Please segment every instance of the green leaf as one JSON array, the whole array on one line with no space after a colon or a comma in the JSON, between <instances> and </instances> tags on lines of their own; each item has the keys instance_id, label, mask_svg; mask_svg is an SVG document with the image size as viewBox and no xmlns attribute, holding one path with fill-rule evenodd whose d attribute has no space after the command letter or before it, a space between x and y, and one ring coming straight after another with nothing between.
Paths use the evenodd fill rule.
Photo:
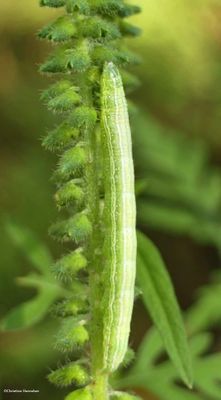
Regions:
<instances>
[{"instance_id":1,"label":"green leaf","mask_svg":"<svg viewBox=\"0 0 221 400\"><path fill-rule=\"evenodd\" d=\"M65 295L70 294L67 289L64 288L57 283L52 276L48 277L41 275L33 274L33 273L26 276L17 278L17 283L25 287L31 287L37 289L38 292L35 298L23 303L9 311L9 312L3 319L0 324L0 329L4 331L23 329L33 325L37 323L44 318L54 301L65 296Z\"/></svg>"},{"instance_id":2,"label":"green leaf","mask_svg":"<svg viewBox=\"0 0 221 400\"><path fill-rule=\"evenodd\" d=\"M190 347L192 358L197 357L206 352L211 345L213 341L213 337L212 334L205 332L201 333L200 333L197 335L192 337L190 341Z\"/></svg>"},{"instance_id":3,"label":"green leaf","mask_svg":"<svg viewBox=\"0 0 221 400\"><path fill-rule=\"evenodd\" d=\"M141 373L141 374L147 369L151 368L151 365L155 363L156 360L164 350L162 341L159 335L159 333L153 326L148 332L141 343L138 350L136 354L136 362L132 369L135 373Z\"/></svg>"},{"instance_id":4,"label":"green leaf","mask_svg":"<svg viewBox=\"0 0 221 400\"><path fill-rule=\"evenodd\" d=\"M60 285L57 280L54 279L53 275L47 277L43 275L33 274L35 273L31 273L26 276L22 277L18 277L16 280L18 285L25 287L30 287L35 288L38 290L54 292L59 294L60 295L65 295L69 293L68 290Z\"/></svg>"},{"instance_id":5,"label":"green leaf","mask_svg":"<svg viewBox=\"0 0 221 400\"><path fill-rule=\"evenodd\" d=\"M145 116L140 112L131 119L134 136L134 147L136 163L136 168L141 179L146 179L146 185L138 202L138 221L144 226L159 230L181 235L189 235L196 241L207 243L220 247L220 232L221 228L219 207L221 194L221 174L220 169L209 165L209 148L201 140L190 140L186 137L162 126L152 119L150 115Z\"/></svg>"},{"instance_id":6,"label":"green leaf","mask_svg":"<svg viewBox=\"0 0 221 400\"><path fill-rule=\"evenodd\" d=\"M191 388L193 379L192 374L191 358L181 314L171 282L163 261L158 251L152 242L143 235L142 233L138 232L138 265L137 280L143 292L143 301L161 335L165 347L170 357L177 369L184 382Z\"/></svg>"},{"instance_id":7,"label":"green leaf","mask_svg":"<svg viewBox=\"0 0 221 400\"><path fill-rule=\"evenodd\" d=\"M17 283L20 285L37 289L37 295L32 299L21 304L10 311L3 319L0 323L0 329L6 331L22 329L26 328L35 324L44 318L48 311L48 310L55 300L62 297L68 293L68 291L56 282L56 281L51 274L50 270L53 260L47 248L26 228L21 227L7 220L6 227L7 232L17 247L21 249L27 258L32 264L37 269L42 273L40 274L32 273L24 277L17 278Z\"/></svg>"},{"instance_id":8,"label":"green leaf","mask_svg":"<svg viewBox=\"0 0 221 400\"><path fill-rule=\"evenodd\" d=\"M190 211L184 208L165 204L161 201L159 202L155 200L149 199L149 201L140 200L138 206L139 214L139 218L140 222L148 226L158 230L163 231L169 232L177 234L184 234L191 231L193 226L196 221L194 217Z\"/></svg>"},{"instance_id":9,"label":"green leaf","mask_svg":"<svg viewBox=\"0 0 221 400\"><path fill-rule=\"evenodd\" d=\"M5 227L6 225L6 230L8 234L13 242L23 253L32 265L37 269L44 274L49 274L50 272L49 268L53 261L52 257L49 251L45 245L41 243L29 229L18 225L10 221L7 221Z\"/></svg>"},{"instance_id":10,"label":"green leaf","mask_svg":"<svg viewBox=\"0 0 221 400\"><path fill-rule=\"evenodd\" d=\"M29 301L23 303L17 307L13 308L8 314L1 322L0 329L4 331L9 331L27 328L35 324L44 318L48 311L51 305L57 297L57 295L55 291L42 290L35 298Z\"/></svg>"},{"instance_id":11,"label":"green leaf","mask_svg":"<svg viewBox=\"0 0 221 400\"><path fill-rule=\"evenodd\" d=\"M190 309L187 314L186 320L186 324L188 331L192 334L204 329L208 329L208 328L213 326L221 321L220 303L221 293L221 285L219 281L218 282L219 277L217 275L215 283L211 283L207 286L200 289L198 298L196 302Z\"/></svg>"},{"instance_id":12,"label":"green leaf","mask_svg":"<svg viewBox=\"0 0 221 400\"><path fill-rule=\"evenodd\" d=\"M162 342L156 329L152 328L144 338L138 350L135 363L125 376L119 378L115 378L114 383L114 387L128 388L137 387L143 388L156 395L159 400L202 400L207 399L216 400L220 400L220 381L221 359L221 353L210 355L202 353L208 353L212 340L212 335L207 333L201 333L195 336L190 339L190 347L193 358L193 367L195 379L194 391L191 391L187 388L181 385L177 377L178 373L170 361L166 360L159 362L160 356L162 360L163 351Z\"/></svg>"},{"instance_id":13,"label":"green leaf","mask_svg":"<svg viewBox=\"0 0 221 400\"><path fill-rule=\"evenodd\" d=\"M197 360L195 365L195 369L196 383L200 390L205 393L207 397L216 400L220 400L221 396L220 374L221 368L221 353L216 353L218 354L213 354L203 358Z\"/></svg>"}]
</instances>

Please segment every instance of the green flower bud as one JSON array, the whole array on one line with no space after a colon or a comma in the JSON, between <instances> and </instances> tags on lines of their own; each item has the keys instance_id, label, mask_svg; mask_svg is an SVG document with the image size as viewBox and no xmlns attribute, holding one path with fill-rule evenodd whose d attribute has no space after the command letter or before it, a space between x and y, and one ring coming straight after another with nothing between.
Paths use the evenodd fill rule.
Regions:
<instances>
[{"instance_id":1,"label":"green flower bud","mask_svg":"<svg viewBox=\"0 0 221 400\"><path fill-rule=\"evenodd\" d=\"M88 373L84 367L77 363L72 362L56 370L51 372L48 376L48 379L51 383L61 387L66 387L73 384L80 386L86 385L89 381L89 377Z\"/></svg>"},{"instance_id":2,"label":"green flower bud","mask_svg":"<svg viewBox=\"0 0 221 400\"><path fill-rule=\"evenodd\" d=\"M89 388L87 386L86 388L80 389L77 390L72 392L66 396L64 400L93 400L93 397L91 392Z\"/></svg>"},{"instance_id":3,"label":"green flower bud","mask_svg":"<svg viewBox=\"0 0 221 400\"><path fill-rule=\"evenodd\" d=\"M66 9L68 13L74 13L78 12L80 14L89 14L90 10L90 8L88 0L66 0Z\"/></svg>"},{"instance_id":4,"label":"green flower bud","mask_svg":"<svg viewBox=\"0 0 221 400\"><path fill-rule=\"evenodd\" d=\"M95 46L91 54L92 59L95 64L101 66L106 62L113 62L117 65L132 64L136 64L140 61L136 54L130 51L124 49L120 50L118 48L114 48L110 46L100 45L96 45L98 46Z\"/></svg>"},{"instance_id":5,"label":"green flower bud","mask_svg":"<svg viewBox=\"0 0 221 400\"><path fill-rule=\"evenodd\" d=\"M66 50L64 55L65 57L67 70L72 70L76 72L80 72L84 71L90 67L91 62L88 50L88 45L86 41L84 41L74 48Z\"/></svg>"},{"instance_id":6,"label":"green flower bud","mask_svg":"<svg viewBox=\"0 0 221 400\"><path fill-rule=\"evenodd\" d=\"M69 48L66 46L60 48L53 53L52 54L40 68L40 72L47 73L66 73L72 70L76 72L80 72L84 71L89 68L91 62L90 57L88 53L87 42L83 41L78 45L73 48Z\"/></svg>"},{"instance_id":7,"label":"green flower bud","mask_svg":"<svg viewBox=\"0 0 221 400\"><path fill-rule=\"evenodd\" d=\"M125 4L122 0L93 0L92 3L92 9L96 12L101 14L105 16L109 16L113 17L117 15L123 18L131 16L131 15L139 13L141 10L141 8L137 6Z\"/></svg>"},{"instance_id":8,"label":"green flower bud","mask_svg":"<svg viewBox=\"0 0 221 400\"><path fill-rule=\"evenodd\" d=\"M41 98L47 103L49 109L53 111L61 111L59 112L72 110L74 105L79 104L81 100L81 97L79 93L79 88L74 86L73 85L71 81L66 80L62 80L57 83L50 86L49 89L45 90L42 94Z\"/></svg>"},{"instance_id":9,"label":"green flower bud","mask_svg":"<svg viewBox=\"0 0 221 400\"><path fill-rule=\"evenodd\" d=\"M75 37L76 37L77 31L76 27L73 20L70 16L63 16L59 18L55 21L56 22L51 23L43 28L38 34L39 38L51 40L56 42L60 42L69 40Z\"/></svg>"},{"instance_id":10,"label":"green flower bud","mask_svg":"<svg viewBox=\"0 0 221 400\"><path fill-rule=\"evenodd\" d=\"M79 106L81 107L77 107L74 112L70 115L69 119L69 123L75 127L79 128L86 127L91 127L91 128L95 125L97 118L97 114L95 109L91 107L83 106Z\"/></svg>"},{"instance_id":11,"label":"green flower bud","mask_svg":"<svg viewBox=\"0 0 221 400\"><path fill-rule=\"evenodd\" d=\"M59 150L60 150L68 146L74 145L76 140L80 134L79 129L73 127L69 124L65 122L50 132L44 138L42 142L42 145L47 149L53 152Z\"/></svg>"},{"instance_id":12,"label":"green flower bud","mask_svg":"<svg viewBox=\"0 0 221 400\"><path fill-rule=\"evenodd\" d=\"M70 205L74 202L77 202L78 204L82 203L85 194L83 189L78 185L74 182L77 180L71 180L65 184L56 192L55 197L58 207L62 207Z\"/></svg>"},{"instance_id":13,"label":"green flower bud","mask_svg":"<svg viewBox=\"0 0 221 400\"><path fill-rule=\"evenodd\" d=\"M131 16L135 14L137 14L141 12L141 8L139 6L130 4L124 4L119 13L119 16L123 18Z\"/></svg>"},{"instance_id":14,"label":"green flower bud","mask_svg":"<svg viewBox=\"0 0 221 400\"><path fill-rule=\"evenodd\" d=\"M119 38L121 36L120 32L118 28L114 23L106 21L104 19L94 16L92 18L88 18L82 21L81 20L80 27L81 33L82 33L84 37L90 37L96 39L104 39L111 40Z\"/></svg>"},{"instance_id":15,"label":"green flower bud","mask_svg":"<svg viewBox=\"0 0 221 400\"><path fill-rule=\"evenodd\" d=\"M74 175L78 171L86 164L87 158L87 154L84 148L80 147L81 146L77 146L70 149L69 149L64 152L59 161L59 164L57 170L57 175L62 178L67 179Z\"/></svg>"},{"instance_id":16,"label":"green flower bud","mask_svg":"<svg viewBox=\"0 0 221 400\"><path fill-rule=\"evenodd\" d=\"M58 334L55 346L59 351L64 352L70 352L74 350L75 348L84 346L84 345L89 339L89 335L87 330L84 325L85 325L85 321L83 320L77 321L71 318L69 320L65 321L63 325Z\"/></svg>"},{"instance_id":17,"label":"green flower bud","mask_svg":"<svg viewBox=\"0 0 221 400\"><path fill-rule=\"evenodd\" d=\"M83 254L82 253L82 249L78 249L64 256L54 264L52 268L54 273L59 279L66 280L71 280L76 277L76 274L87 266L87 260Z\"/></svg>"},{"instance_id":18,"label":"green flower bud","mask_svg":"<svg viewBox=\"0 0 221 400\"><path fill-rule=\"evenodd\" d=\"M75 105L79 104L81 100L81 96L72 88L71 88L67 90L62 94L52 99L48 102L48 108L53 111L56 112L61 112L71 111L74 107Z\"/></svg>"},{"instance_id":19,"label":"green flower bud","mask_svg":"<svg viewBox=\"0 0 221 400\"><path fill-rule=\"evenodd\" d=\"M61 7L65 5L65 0L40 0L40 6L54 7L55 8Z\"/></svg>"},{"instance_id":20,"label":"green flower bud","mask_svg":"<svg viewBox=\"0 0 221 400\"><path fill-rule=\"evenodd\" d=\"M90 235L92 231L92 227L90 222L88 218L85 214L81 213L79 213L75 215L75 216L63 221L55 223L50 229L50 234L56 239L62 241L72 241L72 240L78 243L79 242L83 240Z\"/></svg>"},{"instance_id":21,"label":"green flower bud","mask_svg":"<svg viewBox=\"0 0 221 400\"><path fill-rule=\"evenodd\" d=\"M121 12L123 5L123 4L122 0L93 0L92 5L92 7L96 12L101 14L105 16L114 16L119 15L120 11Z\"/></svg>"},{"instance_id":22,"label":"green flower bud","mask_svg":"<svg viewBox=\"0 0 221 400\"><path fill-rule=\"evenodd\" d=\"M123 36L139 36L141 32L141 29L136 26L133 25L127 22L123 21L121 21L120 24L120 32L121 32Z\"/></svg>"},{"instance_id":23,"label":"green flower bud","mask_svg":"<svg viewBox=\"0 0 221 400\"><path fill-rule=\"evenodd\" d=\"M63 301L56 304L52 307L52 311L56 316L65 317L69 317L78 315L78 314L86 312L88 308L88 303L82 299L76 298L75 297Z\"/></svg>"},{"instance_id":24,"label":"green flower bud","mask_svg":"<svg viewBox=\"0 0 221 400\"><path fill-rule=\"evenodd\" d=\"M49 57L40 67L40 72L45 73L59 73L66 72L67 68L67 64L66 59L64 56L64 50L62 49L58 49L51 55Z\"/></svg>"},{"instance_id":25,"label":"green flower bud","mask_svg":"<svg viewBox=\"0 0 221 400\"><path fill-rule=\"evenodd\" d=\"M47 89L42 92L41 99L44 101L48 101L55 97L63 94L64 92L72 87L73 87L72 82L68 80L64 80L64 79L53 84ZM77 90L80 88L74 88Z\"/></svg>"}]
</instances>

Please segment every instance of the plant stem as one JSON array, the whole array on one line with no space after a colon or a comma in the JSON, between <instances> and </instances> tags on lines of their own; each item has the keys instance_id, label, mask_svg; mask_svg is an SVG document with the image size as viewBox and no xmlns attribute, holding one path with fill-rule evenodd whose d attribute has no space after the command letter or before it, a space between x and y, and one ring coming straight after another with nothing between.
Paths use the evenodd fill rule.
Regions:
<instances>
[{"instance_id":1,"label":"plant stem","mask_svg":"<svg viewBox=\"0 0 221 400\"><path fill-rule=\"evenodd\" d=\"M99 129L95 130L90 128L85 130L85 139L88 150L88 162L86 168L87 201L89 213L89 217L92 223L93 229L93 233L88 248L88 260L90 260L89 269L90 304L91 310L90 342L91 360L91 372L93 384L93 395L94 399L105 400L109 400L108 389L108 375L102 371L103 351L102 352L103 342L103 338L102 334L103 330L103 322L102 313L100 305L101 301L102 285L101 274L102 276L101 253L102 238L101 235L101 219L100 204L99 181L99 170L98 159L100 146ZM84 87L84 103L89 107L93 106L93 99L89 84L85 79L81 87Z\"/></svg>"},{"instance_id":2,"label":"plant stem","mask_svg":"<svg viewBox=\"0 0 221 400\"><path fill-rule=\"evenodd\" d=\"M104 400L108 400L109 399L108 388L108 375L106 374L101 374L101 373L95 377L95 381L93 387L93 393L94 399Z\"/></svg>"}]
</instances>

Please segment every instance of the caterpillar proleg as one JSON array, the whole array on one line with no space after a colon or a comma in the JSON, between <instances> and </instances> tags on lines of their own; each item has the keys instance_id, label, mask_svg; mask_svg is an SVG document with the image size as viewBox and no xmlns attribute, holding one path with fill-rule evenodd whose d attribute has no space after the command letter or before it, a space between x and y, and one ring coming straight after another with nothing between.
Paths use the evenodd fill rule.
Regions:
<instances>
[{"instance_id":1,"label":"caterpillar proleg","mask_svg":"<svg viewBox=\"0 0 221 400\"><path fill-rule=\"evenodd\" d=\"M102 305L104 318L103 329L103 368L109 372L115 371L123 360L127 349L134 298L134 291L136 264L136 208L134 188L134 171L132 153L131 134L126 101L121 76L116 66L112 63L105 63L101 81L101 104L102 138L104 153L103 163L104 175L104 211L103 218L104 228L103 271L104 296Z\"/></svg>"}]
</instances>

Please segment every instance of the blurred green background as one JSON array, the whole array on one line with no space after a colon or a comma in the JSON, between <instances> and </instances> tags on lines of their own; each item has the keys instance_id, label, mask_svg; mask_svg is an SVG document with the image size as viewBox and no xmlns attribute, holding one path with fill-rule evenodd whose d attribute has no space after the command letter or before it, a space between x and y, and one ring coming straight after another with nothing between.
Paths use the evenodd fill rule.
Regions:
<instances>
[{"instance_id":1,"label":"blurred green background","mask_svg":"<svg viewBox=\"0 0 221 400\"><path fill-rule=\"evenodd\" d=\"M170 271L180 303L185 310L193 301L197 288L207 283L212 270L220 266L219 255L221 239L221 134L220 130L221 122L221 5L219 0L165 0L136 0L143 8L143 13L133 18L143 31L142 36L130 41L130 46L142 56L143 61L136 71L142 84L132 97L143 112L133 116L135 164L138 181L138 223L158 245ZM42 150L40 140L46 130L55 124L55 119L40 102L40 92L50 81L38 73L38 67L48 53L49 48L47 44L36 39L36 33L46 21L55 18L57 11L40 8L37 0L0 1L0 70L1 170L0 179L1 195L0 202L1 216L0 287L1 293L0 312L3 317L13 306L32 297L35 291L15 284L15 278L30 273L31 266L24 255L17 249L5 228L9 220L32 231L48 246L55 257L59 250L47 235L48 227L57 214L52 198L53 186L50 178L57 158ZM26 330L0 334L0 356L1 388L32 388L41 390L39 395L28 395L28 398L62 399L62 393L49 384L45 378L49 368L55 366L59 357L52 345L57 323L48 315L44 322ZM150 324L139 301L135 307L131 341L135 348ZM4 394L3 398L23 399L23 395L11 395ZM148 399L153 399L150 393Z\"/></svg>"}]
</instances>

